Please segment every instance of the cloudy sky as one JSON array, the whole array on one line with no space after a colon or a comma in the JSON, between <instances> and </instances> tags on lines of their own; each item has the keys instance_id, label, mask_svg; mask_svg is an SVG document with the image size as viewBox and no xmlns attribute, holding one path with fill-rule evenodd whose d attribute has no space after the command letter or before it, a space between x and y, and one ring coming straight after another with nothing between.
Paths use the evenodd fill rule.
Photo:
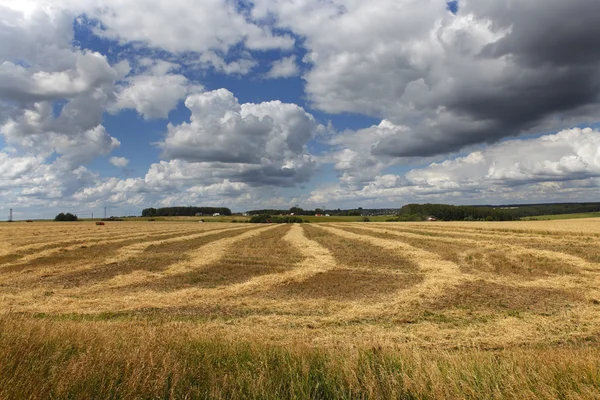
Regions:
<instances>
[{"instance_id":1,"label":"cloudy sky","mask_svg":"<svg viewBox=\"0 0 600 400\"><path fill-rule=\"evenodd\" d=\"M0 0L0 219L13 207L17 218L51 217L58 211L72 211L83 217L107 207L112 215L138 214L143 207L181 205L227 206L238 211L255 208L322 207L397 207L412 202L445 202L455 204L495 204L599 200L600 169L600 2L591 0L369 0Z\"/></svg>"}]
</instances>

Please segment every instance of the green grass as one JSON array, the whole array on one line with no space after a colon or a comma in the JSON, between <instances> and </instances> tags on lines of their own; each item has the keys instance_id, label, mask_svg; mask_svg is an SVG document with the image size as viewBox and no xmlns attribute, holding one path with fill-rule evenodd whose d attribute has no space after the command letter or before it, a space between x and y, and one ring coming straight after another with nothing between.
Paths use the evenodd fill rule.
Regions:
<instances>
[{"instance_id":1,"label":"green grass","mask_svg":"<svg viewBox=\"0 0 600 400\"><path fill-rule=\"evenodd\" d=\"M532 217L525 217L521 220L557 220L570 219L593 218L600 218L600 212L592 212L588 213L582 213L564 214L548 215L544 215Z\"/></svg>"}]
</instances>

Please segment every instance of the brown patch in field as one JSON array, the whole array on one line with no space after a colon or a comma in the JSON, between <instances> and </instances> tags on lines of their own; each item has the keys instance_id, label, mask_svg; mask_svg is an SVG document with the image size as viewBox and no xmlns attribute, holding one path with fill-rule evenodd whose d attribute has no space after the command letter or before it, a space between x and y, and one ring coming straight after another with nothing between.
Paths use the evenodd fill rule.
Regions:
<instances>
[{"instance_id":1,"label":"brown patch in field","mask_svg":"<svg viewBox=\"0 0 600 400\"><path fill-rule=\"evenodd\" d=\"M108 239L114 240L119 239L119 237L106 237L89 239L80 239L68 241L58 241L47 244L36 244L28 246L24 246L17 251L4 255L0 256L0 266L4 264L12 263L27 256L34 255L49 250L63 248L67 248L79 245L83 246L84 245L88 247L95 243L104 242ZM132 235L129 237L125 237L122 239L132 239L138 237L145 237L148 235Z\"/></svg>"},{"instance_id":2,"label":"brown patch in field","mask_svg":"<svg viewBox=\"0 0 600 400\"><path fill-rule=\"evenodd\" d=\"M57 251L45 256L33 259L29 261L19 264L6 266L0 269L1 273L19 272L34 268L38 268L49 267L58 265L63 266L85 263L95 260L104 259L113 255L121 248L133 244L179 237L192 235L192 232L185 233L179 232L170 234L162 235L146 236L142 238L137 238L107 242L103 241L89 246L81 246L74 248L61 247Z\"/></svg>"},{"instance_id":3,"label":"brown patch in field","mask_svg":"<svg viewBox=\"0 0 600 400\"><path fill-rule=\"evenodd\" d=\"M369 229L351 228L347 226L344 226L340 229L360 235L368 235L374 237L390 240L397 241L408 244L412 246L438 255L444 260L451 261L457 263L460 261L460 254L461 252L471 248L471 247L455 243L450 243L436 239L421 238L400 236L392 233L387 233L375 231Z\"/></svg>"},{"instance_id":4,"label":"brown patch in field","mask_svg":"<svg viewBox=\"0 0 600 400\"><path fill-rule=\"evenodd\" d=\"M581 237L576 240L546 241L523 240L514 243L529 248L547 250L564 253L578 257L593 263L600 263L600 246L598 242L591 238Z\"/></svg>"},{"instance_id":5,"label":"brown patch in field","mask_svg":"<svg viewBox=\"0 0 600 400\"><path fill-rule=\"evenodd\" d=\"M426 308L437 310L458 308L475 310L508 311L527 311L537 313L552 313L584 300L580 294L574 292L555 288L533 287L516 287L478 280L471 282L466 282L453 289L448 290L444 295L427 305Z\"/></svg>"},{"instance_id":6,"label":"brown patch in field","mask_svg":"<svg viewBox=\"0 0 600 400\"><path fill-rule=\"evenodd\" d=\"M341 268L318 273L300 282L291 282L274 289L271 294L285 296L312 299L347 300L365 300L365 298L374 298L413 286L421 281L422 277L417 274L395 274Z\"/></svg>"},{"instance_id":7,"label":"brown patch in field","mask_svg":"<svg viewBox=\"0 0 600 400\"><path fill-rule=\"evenodd\" d=\"M516 275L530 279L535 279L551 275L564 275L569 274L574 275L579 273L578 268L559 259L554 259L546 256L530 253L517 253L513 254L505 248L499 248L495 242L483 242L476 248L467 240L419 237L392 232L386 233L369 229L352 228L344 226L345 231L391 240L396 240L439 255L442 259L454 262L460 266L462 271L472 273L476 271L491 273L504 276L509 275Z\"/></svg>"},{"instance_id":8,"label":"brown patch in field","mask_svg":"<svg viewBox=\"0 0 600 400\"><path fill-rule=\"evenodd\" d=\"M383 269L400 270L408 272L417 272L418 268L417 264L396 252L383 250L382 248L361 240L355 240L341 237L321 229L310 226L303 226L307 239L313 240L329 250L334 257L339 263L349 267L354 267L372 269Z\"/></svg>"},{"instance_id":9,"label":"brown patch in field","mask_svg":"<svg viewBox=\"0 0 600 400\"><path fill-rule=\"evenodd\" d=\"M474 228L468 229L456 227L429 226L423 225L415 228L400 228L392 225L389 230L393 232L402 232L431 237L450 240L455 239L469 239L477 241L490 241L499 245L506 244L529 248L533 250L545 250L563 253L577 257L593 263L600 263L600 244L597 236L590 233L539 231L500 229L488 229Z\"/></svg>"},{"instance_id":10,"label":"brown patch in field","mask_svg":"<svg viewBox=\"0 0 600 400\"><path fill-rule=\"evenodd\" d=\"M189 259L187 252L203 246L214 241L226 238L238 236L246 231L244 230L236 230L234 231L226 230L198 238L178 241L155 245L151 245L138 257L127 259L106 265L103 264L95 266L93 268L62 275L56 278L57 283L61 283L66 287L80 286L82 284L91 284L110 279L116 276L130 273L138 270L156 272L165 270L171 265Z\"/></svg>"},{"instance_id":11,"label":"brown patch in field","mask_svg":"<svg viewBox=\"0 0 600 400\"><path fill-rule=\"evenodd\" d=\"M200 269L165 277L138 286L139 288L161 290L173 290L193 287L210 288L244 282L256 276L283 272L293 267L302 260L301 254L291 245L282 239L291 226L283 226L271 229L249 238L238 242L232 245L221 259Z\"/></svg>"},{"instance_id":12,"label":"brown patch in field","mask_svg":"<svg viewBox=\"0 0 600 400\"><path fill-rule=\"evenodd\" d=\"M471 272L475 270L492 273L500 275L507 275L512 274L533 279L546 276L553 274L557 275L578 274L578 269L560 260L553 259L543 256L528 253L512 255L497 249L496 251L480 252L473 252L466 254L461 263L461 267L466 271Z\"/></svg>"}]
</instances>

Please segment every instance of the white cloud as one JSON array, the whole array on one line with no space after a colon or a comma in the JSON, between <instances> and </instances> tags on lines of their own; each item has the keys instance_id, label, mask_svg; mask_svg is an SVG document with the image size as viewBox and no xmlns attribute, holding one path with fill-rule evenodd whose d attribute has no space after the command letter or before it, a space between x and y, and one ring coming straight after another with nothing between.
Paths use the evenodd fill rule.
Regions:
<instances>
[{"instance_id":1,"label":"white cloud","mask_svg":"<svg viewBox=\"0 0 600 400\"><path fill-rule=\"evenodd\" d=\"M465 187L488 184L504 186L512 186L535 182L552 181L556 182L600 177L600 132L587 129L574 128L569 130L564 130L556 134L543 136L537 139L521 140L512 140L491 146L480 152L474 152L465 157L433 164L421 170L413 170L406 174L407 179L416 184L441 187L448 184L458 187Z\"/></svg>"},{"instance_id":2,"label":"white cloud","mask_svg":"<svg viewBox=\"0 0 600 400\"><path fill-rule=\"evenodd\" d=\"M30 156L22 157L13 157L5 152L0 152L0 186L8 187L7 183L3 184L2 182L11 182L31 172L43 163L43 158Z\"/></svg>"},{"instance_id":3,"label":"white cloud","mask_svg":"<svg viewBox=\"0 0 600 400\"><path fill-rule=\"evenodd\" d=\"M236 59L226 61L224 57L213 51L208 51L199 55L198 60L194 60L189 63L190 66L198 66L205 69L211 67L220 72L230 75L245 75L251 72L252 69L258 65L258 64L248 52L244 52Z\"/></svg>"},{"instance_id":4,"label":"white cloud","mask_svg":"<svg viewBox=\"0 0 600 400\"><path fill-rule=\"evenodd\" d=\"M312 156L307 152L306 145L323 127L317 124L313 117L296 104L287 104L277 101L254 104L250 103L240 104L230 91L224 89L188 96L184 104L192 113L189 123L185 122L180 125L169 125L165 140L160 145L166 158L210 165L217 170L228 167L237 180L243 180L253 185L291 185L307 181L313 173L315 162Z\"/></svg>"},{"instance_id":5,"label":"white cloud","mask_svg":"<svg viewBox=\"0 0 600 400\"><path fill-rule=\"evenodd\" d=\"M372 150L376 147L384 140L395 135L400 135L407 132L409 128L405 126L397 126L387 120L383 120L380 124L355 131L347 131L336 134L327 141L332 147L331 151L327 158L334 163L334 169L342 173L340 181L343 185L347 185L353 188L360 188L377 176L386 168L394 164L394 160L390 157L373 155Z\"/></svg>"},{"instance_id":6,"label":"white cloud","mask_svg":"<svg viewBox=\"0 0 600 400\"><path fill-rule=\"evenodd\" d=\"M358 190L342 185L331 185L314 190L309 198L310 203L318 204L324 201L349 202L365 201L403 204L414 201L466 202L479 204L486 203L570 201L595 200L600 182L600 132L587 128L575 128L534 139L512 140L489 146L479 151L472 152L465 156L409 171L403 176L388 174L377 176Z\"/></svg>"},{"instance_id":7,"label":"white cloud","mask_svg":"<svg viewBox=\"0 0 600 400\"><path fill-rule=\"evenodd\" d=\"M101 1L86 1L81 7L92 16L100 20L105 29L96 31L103 36L128 42L137 41L145 43L149 46L166 50L173 53L194 52L202 53L213 50L227 52L231 47L244 42L249 49L264 50L284 48L289 50L294 44L294 40L288 35L274 35L268 26L260 26L249 20L230 2L218 0L203 0L199 1L181 0L173 0L168 2L155 0L140 0L124 2L117 0L105 0Z\"/></svg>"},{"instance_id":8,"label":"white cloud","mask_svg":"<svg viewBox=\"0 0 600 400\"><path fill-rule=\"evenodd\" d=\"M110 163L116 167L121 168L126 168L129 162L129 161L127 158L123 157L111 157L109 160Z\"/></svg>"},{"instance_id":9,"label":"white cloud","mask_svg":"<svg viewBox=\"0 0 600 400\"><path fill-rule=\"evenodd\" d=\"M272 63L271 69L267 72L266 77L275 79L276 78L287 78L297 76L300 72L298 67L296 63L296 57L297 56L293 55L288 57L277 60Z\"/></svg>"},{"instance_id":10,"label":"white cloud","mask_svg":"<svg viewBox=\"0 0 600 400\"><path fill-rule=\"evenodd\" d=\"M167 118L170 111L176 108L179 102L192 92L200 92L204 89L201 85L192 83L183 75L171 73L179 68L175 64L160 60L140 59L141 70L125 78L117 87L116 101L108 106L109 111L116 113L123 109L134 109L146 119L161 118Z\"/></svg>"},{"instance_id":11,"label":"white cloud","mask_svg":"<svg viewBox=\"0 0 600 400\"><path fill-rule=\"evenodd\" d=\"M303 60L311 66L304 76L307 96L316 108L329 113L352 112L389 120L396 125L408 126L409 130L389 137L371 150L374 156L407 157L446 154L474 144L489 143L544 127L553 130L569 126L572 117L578 117L577 124L597 121L600 87L597 70L600 66L600 53L590 38L596 34L597 0L572 0L567 8L563 0L534 0L519 2L491 0L461 1L458 14L451 14L444 0L382 0L376 1L354 0L255 0L254 18L272 18L278 27L291 30L302 37L307 53ZM565 24L563 20L578 20L578 24Z\"/></svg>"}]
</instances>

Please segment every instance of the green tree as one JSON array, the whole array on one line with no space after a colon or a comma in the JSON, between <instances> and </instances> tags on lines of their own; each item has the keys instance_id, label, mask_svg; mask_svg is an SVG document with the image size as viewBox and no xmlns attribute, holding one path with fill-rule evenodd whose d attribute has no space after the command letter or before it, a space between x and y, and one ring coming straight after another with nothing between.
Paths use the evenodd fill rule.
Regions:
<instances>
[{"instance_id":1,"label":"green tree","mask_svg":"<svg viewBox=\"0 0 600 400\"><path fill-rule=\"evenodd\" d=\"M55 221L78 221L78 217L76 215L69 213L63 214L65 213L60 213L55 217Z\"/></svg>"}]
</instances>

